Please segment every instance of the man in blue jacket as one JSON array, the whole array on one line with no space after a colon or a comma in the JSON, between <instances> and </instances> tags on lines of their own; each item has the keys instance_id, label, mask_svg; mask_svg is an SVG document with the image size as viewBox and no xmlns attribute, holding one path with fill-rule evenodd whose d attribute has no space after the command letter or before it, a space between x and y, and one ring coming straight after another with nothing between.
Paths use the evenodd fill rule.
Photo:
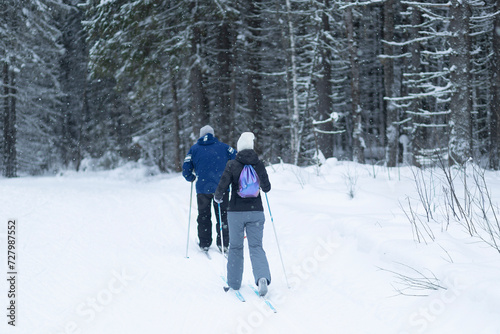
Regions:
<instances>
[{"instance_id":1,"label":"man in blue jacket","mask_svg":"<svg viewBox=\"0 0 500 334\"><path fill-rule=\"evenodd\" d=\"M211 203L214 206L217 222L216 226L217 230L217 245L220 251L222 251L218 205L213 200L213 196L228 161L234 159L236 155L236 151L230 146L219 141L214 135L214 131L211 126L207 125L200 129L200 137L195 145L192 146L186 156L183 165L183 176L187 181L192 182L196 181L196 186L198 213L198 229L199 245L202 250L207 251L212 243L212 234ZM220 204L223 227L223 232L224 250L226 253L229 242L229 237L227 221L228 191Z\"/></svg>"}]
</instances>

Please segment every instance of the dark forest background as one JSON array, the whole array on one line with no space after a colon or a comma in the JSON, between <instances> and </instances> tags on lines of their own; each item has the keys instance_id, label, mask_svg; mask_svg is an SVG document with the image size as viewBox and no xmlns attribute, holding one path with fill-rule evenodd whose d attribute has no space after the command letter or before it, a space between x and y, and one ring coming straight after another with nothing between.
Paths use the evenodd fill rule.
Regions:
<instances>
[{"instance_id":1,"label":"dark forest background","mask_svg":"<svg viewBox=\"0 0 500 334\"><path fill-rule=\"evenodd\" d=\"M300 165L314 164L330 157L392 167L405 164L428 167L438 160L460 165L471 159L486 168L500 170L500 4L495 0L364 1L308 0L85 0L0 0L0 168L5 177L87 168L113 168L132 160L156 167L162 172L179 171L184 155L198 137L200 127L206 124L213 126L218 139L234 146L241 132L252 131L257 135L256 150L267 163L285 162Z\"/></svg>"}]
</instances>

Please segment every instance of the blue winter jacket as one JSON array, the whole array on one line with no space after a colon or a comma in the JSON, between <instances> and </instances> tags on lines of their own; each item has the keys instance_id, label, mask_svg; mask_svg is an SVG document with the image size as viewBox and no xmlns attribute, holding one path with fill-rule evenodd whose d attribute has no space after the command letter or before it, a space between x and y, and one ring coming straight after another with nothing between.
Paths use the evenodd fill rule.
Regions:
<instances>
[{"instance_id":1,"label":"blue winter jacket","mask_svg":"<svg viewBox=\"0 0 500 334\"><path fill-rule=\"evenodd\" d=\"M191 147L185 158L183 165L183 170L182 174L185 179L190 182L196 179L196 192L203 194L213 194L215 191L228 161L234 159L237 151L227 144L221 142L210 133L198 139L196 144Z\"/></svg>"}]
</instances>

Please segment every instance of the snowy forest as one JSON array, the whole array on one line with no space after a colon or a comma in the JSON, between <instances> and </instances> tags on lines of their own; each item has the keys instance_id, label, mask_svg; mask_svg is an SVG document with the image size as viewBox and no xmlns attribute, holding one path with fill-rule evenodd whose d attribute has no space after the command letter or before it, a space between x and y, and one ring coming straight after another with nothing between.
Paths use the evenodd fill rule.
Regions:
<instances>
[{"instance_id":1,"label":"snowy forest","mask_svg":"<svg viewBox=\"0 0 500 334\"><path fill-rule=\"evenodd\" d=\"M438 160L460 165L472 159L486 168L500 170L500 3L495 0L366 0L0 0L0 129L1 170L5 177L51 173L64 169L80 170L88 167L110 169L129 161L138 161L164 172L179 171L185 154L198 137L200 127L209 123L220 140L234 146L241 131L253 131L256 136L256 150L267 163L283 162L302 166L316 163L328 157L391 167L399 165L430 166Z\"/></svg>"}]
</instances>

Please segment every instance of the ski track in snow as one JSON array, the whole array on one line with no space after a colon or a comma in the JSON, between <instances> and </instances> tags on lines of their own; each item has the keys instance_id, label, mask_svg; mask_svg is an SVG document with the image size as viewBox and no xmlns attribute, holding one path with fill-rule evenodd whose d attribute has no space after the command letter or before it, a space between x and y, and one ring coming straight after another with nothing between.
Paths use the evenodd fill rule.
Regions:
<instances>
[{"instance_id":1,"label":"ski track in snow","mask_svg":"<svg viewBox=\"0 0 500 334\"><path fill-rule=\"evenodd\" d=\"M273 314L247 285L241 288L247 302L242 303L229 293L223 293L221 275L225 275L225 260L212 244L210 261L197 247L196 197L193 193L189 242L189 259L185 258L189 206L190 186L179 174L128 178L126 172L68 173L62 176L0 179L0 263L6 263L6 223L9 218L18 218L18 315L16 328L8 326L6 316L1 316L0 333L88 333L281 333L397 334L414 333L500 333L500 321L495 313L500 305L500 268L497 255L492 249L447 233L438 234L436 242L426 246L413 241L411 227L398 204L409 195L416 197L410 170L380 169L375 178L372 167L340 162L330 159L318 172L316 167L302 168L289 165L275 165L268 168L272 189L268 195L290 287L286 285L272 224L264 197L266 220L264 245L270 264L273 279L268 295L279 313ZM414 274L409 267L436 274L447 284L448 290L431 291L429 297L405 297L396 293L397 279L391 271ZM0 282L0 309L7 308L7 281ZM348 197L347 175L357 178L354 200ZM243 283L253 281L247 248Z\"/></svg>"}]
</instances>

